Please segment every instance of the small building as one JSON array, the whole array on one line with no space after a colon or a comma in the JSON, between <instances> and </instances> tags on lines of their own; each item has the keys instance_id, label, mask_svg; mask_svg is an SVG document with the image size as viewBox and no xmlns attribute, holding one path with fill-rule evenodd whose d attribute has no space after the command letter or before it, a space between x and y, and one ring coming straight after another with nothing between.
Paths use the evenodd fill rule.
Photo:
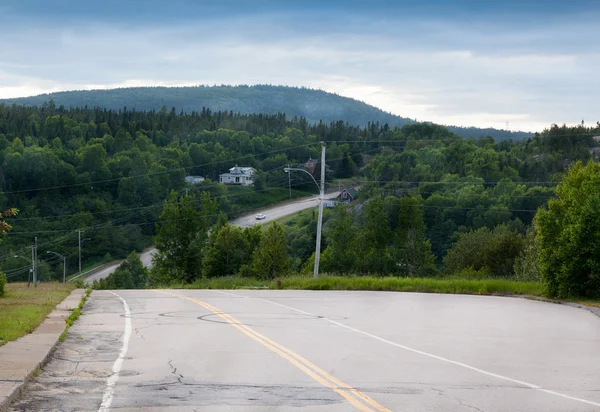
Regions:
<instances>
[{"instance_id":1,"label":"small building","mask_svg":"<svg viewBox=\"0 0 600 412\"><path fill-rule=\"evenodd\" d=\"M350 202L354 201L357 197L357 190L352 188L344 188L340 194L337 198L338 200L346 202Z\"/></svg>"},{"instance_id":2,"label":"small building","mask_svg":"<svg viewBox=\"0 0 600 412\"><path fill-rule=\"evenodd\" d=\"M197 184L202 183L205 179L204 177L198 176L185 176L185 181L188 183L193 184Z\"/></svg>"},{"instance_id":3,"label":"small building","mask_svg":"<svg viewBox=\"0 0 600 412\"><path fill-rule=\"evenodd\" d=\"M226 184L246 186L251 186L254 182L254 176L256 173L256 169L249 167L239 167L237 166L230 168L228 173L224 173L219 175L219 179L220 183Z\"/></svg>"},{"instance_id":4,"label":"small building","mask_svg":"<svg viewBox=\"0 0 600 412\"><path fill-rule=\"evenodd\" d=\"M316 171L317 162L316 162L310 158L309 159L309 160L303 164L304 169L305 169L312 175L314 175L315 169Z\"/></svg>"}]
</instances>

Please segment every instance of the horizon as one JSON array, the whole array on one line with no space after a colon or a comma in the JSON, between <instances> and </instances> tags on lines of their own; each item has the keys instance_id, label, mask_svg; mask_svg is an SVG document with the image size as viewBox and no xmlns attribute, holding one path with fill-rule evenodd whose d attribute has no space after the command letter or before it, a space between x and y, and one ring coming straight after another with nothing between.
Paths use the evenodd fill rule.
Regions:
<instances>
[{"instance_id":1,"label":"horizon","mask_svg":"<svg viewBox=\"0 0 600 412\"><path fill-rule=\"evenodd\" d=\"M15 5L0 5L0 22L5 30L0 46L5 52L0 59L0 98L7 99L78 90L101 90L132 87L181 87L203 85L253 85L268 84L319 90L354 99L401 117L447 125L539 132L553 124L595 123L599 119L594 107L594 95L600 92L600 81L594 73L600 59L596 46L600 40L600 29L596 23L600 8L593 0L576 0L569 3L553 0L542 3L531 0L484 3L468 0L452 4L439 0L423 3L415 0L391 1L278 2L267 0L255 3L233 0L217 3L175 0L166 7L157 0L121 2L109 0L101 12L86 2L63 0L50 3L39 0L23 0Z\"/></svg>"}]
</instances>

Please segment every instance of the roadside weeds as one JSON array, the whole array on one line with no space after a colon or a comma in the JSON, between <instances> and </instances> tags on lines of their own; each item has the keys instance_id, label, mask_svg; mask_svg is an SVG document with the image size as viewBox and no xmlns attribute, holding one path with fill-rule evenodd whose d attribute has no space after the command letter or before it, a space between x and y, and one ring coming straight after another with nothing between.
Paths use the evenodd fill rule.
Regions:
<instances>
[{"instance_id":1,"label":"roadside weeds","mask_svg":"<svg viewBox=\"0 0 600 412\"><path fill-rule=\"evenodd\" d=\"M86 288L85 293L82 298L79 304L78 308L74 309L66 320L66 325L65 329L60 336L59 339L60 343L64 342L68 334L69 329L74 323L78 319L82 312L82 310L88 298L92 291L90 287Z\"/></svg>"}]
</instances>

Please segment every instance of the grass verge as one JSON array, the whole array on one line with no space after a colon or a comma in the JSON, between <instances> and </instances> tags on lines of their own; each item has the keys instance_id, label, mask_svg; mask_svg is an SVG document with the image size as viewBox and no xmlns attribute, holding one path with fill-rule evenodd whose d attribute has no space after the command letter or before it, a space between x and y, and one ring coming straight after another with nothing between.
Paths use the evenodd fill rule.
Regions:
<instances>
[{"instance_id":1,"label":"grass verge","mask_svg":"<svg viewBox=\"0 0 600 412\"><path fill-rule=\"evenodd\" d=\"M354 290L412 292L460 294L491 295L525 295L542 296L543 288L541 284L536 282L522 282L498 279L471 280L453 279L419 278L380 277L362 276L325 276L315 279L311 277L299 276L292 276L279 279L281 289L316 290ZM192 289L235 289L259 287L274 289L278 288L277 281L260 280L237 277L224 277L212 279L202 279L188 285L181 285L177 287Z\"/></svg>"},{"instance_id":2,"label":"grass verge","mask_svg":"<svg viewBox=\"0 0 600 412\"><path fill-rule=\"evenodd\" d=\"M27 283L7 283L6 288L6 294L0 300L0 347L8 342L32 332L47 316L55 307L59 303L67 297L75 287L69 284L55 283L41 283L36 287L27 287Z\"/></svg>"},{"instance_id":3,"label":"grass verge","mask_svg":"<svg viewBox=\"0 0 600 412\"><path fill-rule=\"evenodd\" d=\"M60 336L59 339L60 342L64 342L68 334L70 328L79 317L87 299L91 293L92 289L88 288L87 287L85 293L80 302L77 308L74 309L66 320L66 325L65 329Z\"/></svg>"}]
</instances>

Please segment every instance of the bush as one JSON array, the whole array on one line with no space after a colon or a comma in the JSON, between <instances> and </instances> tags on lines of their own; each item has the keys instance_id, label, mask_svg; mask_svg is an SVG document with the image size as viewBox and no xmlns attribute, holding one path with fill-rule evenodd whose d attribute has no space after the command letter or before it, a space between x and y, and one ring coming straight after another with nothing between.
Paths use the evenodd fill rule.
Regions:
<instances>
[{"instance_id":1,"label":"bush","mask_svg":"<svg viewBox=\"0 0 600 412\"><path fill-rule=\"evenodd\" d=\"M0 272L0 297L2 297L5 293L5 286L7 281L6 277L4 273Z\"/></svg>"},{"instance_id":2,"label":"bush","mask_svg":"<svg viewBox=\"0 0 600 412\"><path fill-rule=\"evenodd\" d=\"M516 258L514 269L515 275L515 279L521 281L540 281L541 277L537 260L538 256L538 249L535 240L536 234L535 227L533 226L528 229L524 244L524 248L520 255Z\"/></svg>"},{"instance_id":3,"label":"bush","mask_svg":"<svg viewBox=\"0 0 600 412\"><path fill-rule=\"evenodd\" d=\"M492 277L513 277L515 260L524 249L524 239L519 233L509 230L506 226L502 225L497 227L492 231L486 227L470 232L461 234L444 259L447 274L453 274L469 268L478 271L484 269L488 271Z\"/></svg>"}]
</instances>

